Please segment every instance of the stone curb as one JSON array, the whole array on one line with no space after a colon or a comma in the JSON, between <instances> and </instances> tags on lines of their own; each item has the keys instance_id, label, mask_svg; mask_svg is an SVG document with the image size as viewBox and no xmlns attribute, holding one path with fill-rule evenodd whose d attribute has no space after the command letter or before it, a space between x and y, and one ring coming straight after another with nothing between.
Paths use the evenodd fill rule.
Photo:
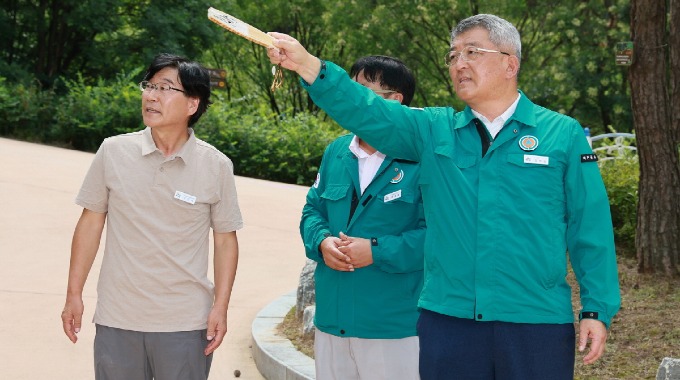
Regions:
<instances>
[{"instance_id":1,"label":"stone curb","mask_svg":"<svg viewBox=\"0 0 680 380\"><path fill-rule=\"evenodd\" d=\"M313 359L297 351L289 340L276 334L276 328L283 320L285 316L296 303L296 290L280 297L263 308L257 315L252 324L252 335L254 344L252 348L254 360L259 371L267 380L315 380L315 367Z\"/></svg>"}]
</instances>

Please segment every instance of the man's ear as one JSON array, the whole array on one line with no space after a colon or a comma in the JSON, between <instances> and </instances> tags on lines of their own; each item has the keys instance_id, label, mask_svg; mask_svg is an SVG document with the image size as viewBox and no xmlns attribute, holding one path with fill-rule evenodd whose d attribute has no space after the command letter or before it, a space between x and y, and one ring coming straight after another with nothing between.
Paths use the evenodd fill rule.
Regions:
<instances>
[{"instance_id":1,"label":"man's ear","mask_svg":"<svg viewBox=\"0 0 680 380\"><path fill-rule=\"evenodd\" d=\"M199 98L195 97L192 97L188 98L188 109L187 107L188 115L190 116L196 113L197 110L200 103L200 102Z\"/></svg>"},{"instance_id":2,"label":"man's ear","mask_svg":"<svg viewBox=\"0 0 680 380\"><path fill-rule=\"evenodd\" d=\"M402 103L404 99L404 95L402 93L396 92L397 93L392 93L390 99L391 99L399 101L400 105Z\"/></svg>"},{"instance_id":3,"label":"man's ear","mask_svg":"<svg viewBox=\"0 0 680 380\"><path fill-rule=\"evenodd\" d=\"M509 78L516 78L518 75L520 64L518 57L514 55L507 56L508 64L506 68L506 77Z\"/></svg>"}]
</instances>

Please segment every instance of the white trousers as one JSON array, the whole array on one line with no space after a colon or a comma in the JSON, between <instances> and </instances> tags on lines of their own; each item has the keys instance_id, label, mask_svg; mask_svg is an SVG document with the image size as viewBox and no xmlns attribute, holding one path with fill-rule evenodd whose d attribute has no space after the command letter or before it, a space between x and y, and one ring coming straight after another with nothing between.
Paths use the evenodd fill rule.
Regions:
<instances>
[{"instance_id":1,"label":"white trousers","mask_svg":"<svg viewBox=\"0 0 680 380\"><path fill-rule=\"evenodd\" d=\"M316 374L316 380L395 380L419 380L419 341L417 336L398 339L382 339L344 338L328 334L316 329L314 347Z\"/></svg>"}]
</instances>

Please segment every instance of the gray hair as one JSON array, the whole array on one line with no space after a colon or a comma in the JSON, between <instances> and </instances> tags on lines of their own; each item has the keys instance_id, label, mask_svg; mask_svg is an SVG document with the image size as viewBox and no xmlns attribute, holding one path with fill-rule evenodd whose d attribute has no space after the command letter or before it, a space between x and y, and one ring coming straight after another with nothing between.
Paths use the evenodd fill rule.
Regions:
<instances>
[{"instance_id":1,"label":"gray hair","mask_svg":"<svg viewBox=\"0 0 680 380\"><path fill-rule=\"evenodd\" d=\"M460 34L474 28L482 28L488 31L490 40L492 43L500 48L512 48L515 52L508 52L515 55L521 62L521 42L519 33L513 24L506 20L494 15L488 14L480 14L466 18L460 22L451 30L451 43Z\"/></svg>"}]
</instances>

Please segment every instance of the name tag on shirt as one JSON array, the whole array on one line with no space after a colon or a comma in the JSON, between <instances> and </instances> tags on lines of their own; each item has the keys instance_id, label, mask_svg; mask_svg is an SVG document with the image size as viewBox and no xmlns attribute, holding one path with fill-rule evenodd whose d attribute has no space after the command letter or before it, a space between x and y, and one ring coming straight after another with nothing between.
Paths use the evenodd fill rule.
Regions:
<instances>
[{"instance_id":1,"label":"name tag on shirt","mask_svg":"<svg viewBox=\"0 0 680 380\"><path fill-rule=\"evenodd\" d=\"M193 196L180 191L176 191L174 197L176 199L178 199L185 202L193 205L196 201L196 196Z\"/></svg>"},{"instance_id":2,"label":"name tag on shirt","mask_svg":"<svg viewBox=\"0 0 680 380\"><path fill-rule=\"evenodd\" d=\"M397 191L387 194L384 197L384 203L386 203L394 200L400 198L402 194L401 190L397 190Z\"/></svg>"},{"instance_id":3,"label":"name tag on shirt","mask_svg":"<svg viewBox=\"0 0 680 380\"><path fill-rule=\"evenodd\" d=\"M544 156L530 155L524 155L524 163L530 164L543 165L548 165L549 163L549 157Z\"/></svg>"}]
</instances>

